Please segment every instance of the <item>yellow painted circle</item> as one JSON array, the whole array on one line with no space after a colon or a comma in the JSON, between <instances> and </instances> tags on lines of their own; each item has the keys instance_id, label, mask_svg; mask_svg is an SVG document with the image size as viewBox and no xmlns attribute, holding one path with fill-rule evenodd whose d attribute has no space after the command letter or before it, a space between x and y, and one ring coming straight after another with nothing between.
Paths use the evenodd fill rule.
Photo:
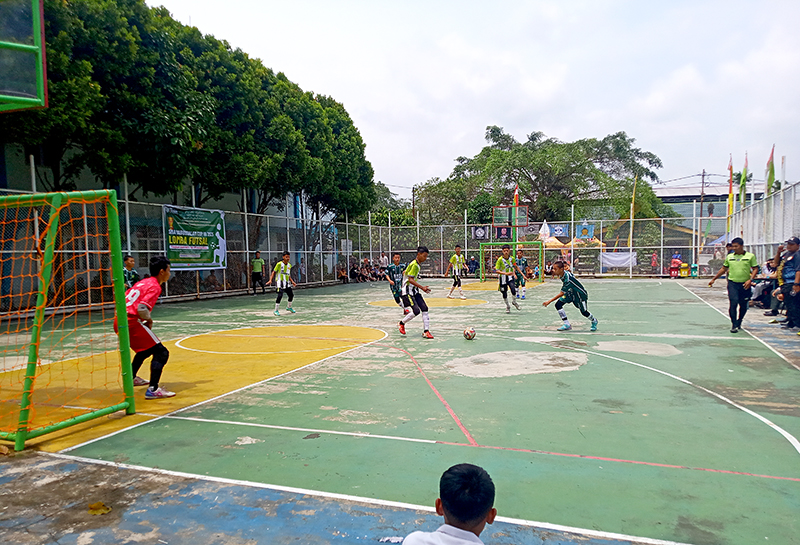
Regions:
<instances>
[{"instance_id":1,"label":"yellow painted circle","mask_svg":"<svg viewBox=\"0 0 800 545\"><path fill-rule=\"evenodd\" d=\"M480 299L468 299L464 300L460 299L436 298L430 298L426 297L425 301L428 307L433 308L460 307L466 307L486 304L487 301ZM392 299L386 300L372 301L367 304L374 306L383 307L397 307L397 303Z\"/></svg>"},{"instance_id":2,"label":"yellow painted circle","mask_svg":"<svg viewBox=\"0 0 800 545\"><path fill-rule=\"evenodd\" d=\"M175 342L176 346L188 351L209 354L251 356L259 355L308 353L347 350L382 338L385 334L377 329L343 326L299 326L249 328L205 333L187 337Z\"/></svg>"},{"instance_id":3,"label":"yellow painted circle","mask_svg":"<svg viewBox=\"0 0 800 545\"><path fill-rule=\"evenodd\" d=\"M461 288L465 291L497 291L499 286L497 279L490 279L484 282L477 281L463 284ZM542 285L544 283L533 280L528 280L526 286L528 288L534 288Z\"/></svg>"}]
</instances>

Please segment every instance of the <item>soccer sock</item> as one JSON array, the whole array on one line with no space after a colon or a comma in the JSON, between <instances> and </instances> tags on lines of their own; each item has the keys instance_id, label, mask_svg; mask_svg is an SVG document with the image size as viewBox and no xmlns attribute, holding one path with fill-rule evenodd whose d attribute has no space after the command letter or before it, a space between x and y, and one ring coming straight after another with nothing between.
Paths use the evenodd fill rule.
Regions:
<instances>
[{"instance_id":1,"label":"soccer sock","mask_svg":"<svg viewBox=\"0 0 800 545\"><path fill-rule=\"evenodd\" d=\"M292 307L292 301L288 301L287 304L287 309L291 309Z\"/></svg>"},{"instance_id":2,"label":"soccer sock","mask_svg":"<svg viewBox=\"0 0 800 545\"><path fill-rule=\"evenodd\" d=\"M275 311L279 311L280 303L276 303L275 306Z\"/></svg>"},{"instance_id":3,"label":"soccer sock","mask_svg":"<svg viewBox=\"0 0 800 545\"><path fill-rule=\"evenodd\" d=\"M463 291L459 286L459 293L461 297L464 297L464 295Z\"/></svg>"},{"instance_id":4,"label":"soccer sock","mask_svg":"<svg viewBox=\"0 0 800 545\"><path fill-rule=\"evenodd\" d=\"M503 298L505 305L507 309L510 309L510 305L508 301L507 296L504 296Z\"/></svg>"},{"instance_id":5,"label":"soccer sock","mask_svg":"<svg viewBox=\"0 0 800 545\"><path fill-rule=\"evenodd\" d=\"M590 313L589 313L587 317L590 321L594 322L595 320L594 316Z\"/></svg>"},{"instance_id":6,"label":"soccer sock","mask_svg":"<svg viewBox=\"0 0 800 545\"><path fill-rule=\"evenodd\" d=\"M449 296L452 295L454 290L455 290L455 286L453 286L450 291L449 294Z\"/></svg>"},{"instance_id":7,"label":"soccer sock","mask_svg":"<svg viewBox=\"0 0 800 545\"><path fill-rule=\"evenodd\" d=\"M526 287L522 286L524 287L521 287L521 293L522 297L525 297L526 295Z\"/></svg>"},{"instance_id":8,"label":"soccer sock","mask_svg":"<svg viewBox=\"0 0 800 545\"><path fill-rule=\"evenodd\" d=\"M570 325L565 311L561 308L559 311L558 309L558 313L565 325L569 326Z\"/></svg>"},{"instance_id":9,"label":"soccer sock","mask_svg":"<svg viewBox=\"0 0 800 545\"><path fill-rule=\"evenodd\" d=\"M412 312L410 312L410 313L403 317L403 319L401 319L401 323L405 324L409 322L411 320L417 316Z\"/></svg>"},{"instance_id":10,"label":"soccer sock","mask_svg":"<svg viewBox=\"0 0 800 545\"><path fill-rule=\"evenodd\" d=\"M429 314L426 310L426 312L422 312L424 331L428 331L429 329Z\"/></svg>"}]
</instances>

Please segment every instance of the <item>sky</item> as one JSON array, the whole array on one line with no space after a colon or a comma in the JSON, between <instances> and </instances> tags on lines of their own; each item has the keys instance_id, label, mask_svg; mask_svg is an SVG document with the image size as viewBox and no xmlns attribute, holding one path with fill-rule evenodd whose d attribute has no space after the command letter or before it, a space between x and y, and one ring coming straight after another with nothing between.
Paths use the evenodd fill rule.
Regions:
<instances>
[{"instance_id":1,"label":"sky","mask_svg":"<svg viewBox=\"0 0 800 545\"><path fill-rule=\"evenodd\" d=\"M486 126L497 125L522 142L534 130L566 142L624 131L636 140L636 146L656 154L665 165L656 172L661 180L682 185L700 183L700 176L673 182L667 181L701 173L726 174L731 153L735 172L742 169L746 152L755 178L762 179L773 144L777 178L781 177L781 157L786 155L786 180L800 179L800 3L795 0L659 0L442 1L324 0L146 0L149 6L163 5L178 19L247 52L307 91L327 95L344 104L366 143L366 154L375 171L375 178L403 198L410 198L412 186L434 177L447 178L459 156L473 157L484 147ZM715 184L728 183L722 176L709 179Z\"/></svg>"}]
</instances>

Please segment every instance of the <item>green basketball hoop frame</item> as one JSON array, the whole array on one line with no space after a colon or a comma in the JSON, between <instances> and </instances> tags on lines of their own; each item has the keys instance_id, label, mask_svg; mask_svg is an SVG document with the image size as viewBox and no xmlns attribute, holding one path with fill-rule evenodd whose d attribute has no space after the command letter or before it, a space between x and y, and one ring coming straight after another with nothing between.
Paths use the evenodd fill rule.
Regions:
<instances>
[{"instance_id":1,"label":"green basketball hoop frame","mask_svg":"<svg viewBox=\"0 0 800 545\"><path fill-rule=\"evenodd\" d=\"M35 108L46 108L48 103L44 31L43 0L1 0L0 5L0 113Z\"/></svg>"},{"instance_id":2,"label":"green basketball hoop frame","mask_svg":"<svg viewBox=\"0 0 800 545\"><path fill-rule=\"evenodd\" d=\"M535 241L500 242L484 242L480 243L480 277L482 282L486 280L486 277L489 272L486 268L485 254L487 250L496 250L500 251L505 244L511 246L512 252L512 257L516 259L516 251L520 249L524 250L526 248L531 247L535 249L538 248L539 274L534 280L540 283L544 283L544 266L545 250L543 241Z\"/></svg>"}]
</instances>

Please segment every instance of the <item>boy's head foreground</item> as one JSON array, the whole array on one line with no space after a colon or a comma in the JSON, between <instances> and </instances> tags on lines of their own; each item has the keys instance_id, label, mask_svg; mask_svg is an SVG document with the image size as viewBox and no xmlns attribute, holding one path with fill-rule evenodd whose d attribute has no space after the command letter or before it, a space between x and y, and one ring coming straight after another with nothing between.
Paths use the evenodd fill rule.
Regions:
<instances>
[{"instance_id":1,"label":"boy's head foreground","mask_svg":"<svg viewBox=\"0 0 800 545\"><path fill-rule=\"evenodd\" d=\"M556 261L552 264L553 268L553 271L555 275L561 277L565 269L565 265L566 265L564 261L558 260L560 261Z\"/></svg>"},{"instance_id":2,"label":"boy's head foreground","mask_svg":"<svg viewBox=\"0 0 800 545\"><path fill-rule=\"evenodd\" d=\"M427 260L429 252L428 248L425 246L419 246L417 249L417 254L416 261L420 264Z\"/></svg>"},{"instance_id":3,"label":"boy's head foreground","mask_svg":"<svg viewBox=\"0 0 800 545\"><path fill-rule=\"evenodd\" d=\"M170 267L171 263L167 257L163 255L159 255L151 257L149 264L149 269L151 276L156 277L159 283L163 283L170 279Z\"/></svg>"},{"instance_id":4,"label":"boy's head foreground","mask_svg":"<svg viewBox=\"0 0 800 545\"><path fill-rule=\"evenodd\" d=\"M440 480L440 497L436 502L436 513L444 516L446 524L480 535L486 523L492 524L496 516L496 511L493 507L495 492L495 487L488 473L480 467L465 463L453 466L444 472Z\"/></svg>"}]
</instances>

